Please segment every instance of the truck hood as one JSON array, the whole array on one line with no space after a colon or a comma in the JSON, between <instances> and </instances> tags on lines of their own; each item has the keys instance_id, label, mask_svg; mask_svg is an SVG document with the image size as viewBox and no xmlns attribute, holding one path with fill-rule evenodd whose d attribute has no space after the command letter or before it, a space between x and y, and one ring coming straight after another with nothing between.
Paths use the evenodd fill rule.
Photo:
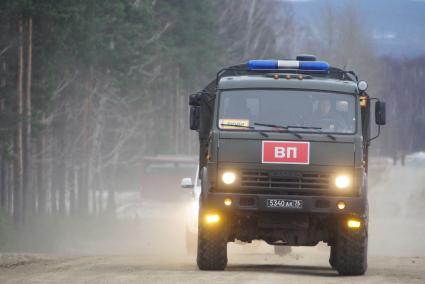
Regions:
<instances>
[{"instance_id":1,"label":"truck hood","mask_svg":"<svg viewBox=\"0 0 425 284\"><path fill-rule=\"evenodd\" d=\"M316 139L317 135L313 140L304 138L302 141L294 139L286 138L275 139L274 137L269 137L262 139L221 138L219 139L218 161L221 163L263 163L267 164L268 162L264 160L263 153L264 141L274 142L303 143L307 143L309 147L308 154L308 162L303 163L306 165L319 166L353 166L355 162L355 144L347 139L334 141L326 137L327 141ZM284 163L289 166L291 162ZM275 162L274 164L279 164L279 162Z\"/></svg>"}]
</instances>

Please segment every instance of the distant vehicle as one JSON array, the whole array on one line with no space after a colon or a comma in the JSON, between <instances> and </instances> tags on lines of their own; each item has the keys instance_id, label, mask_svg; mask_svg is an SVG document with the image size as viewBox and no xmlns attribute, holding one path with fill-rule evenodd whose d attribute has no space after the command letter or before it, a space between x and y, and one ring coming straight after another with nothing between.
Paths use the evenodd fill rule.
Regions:
<instances>
[{"instance_id":1,"label":"distant vehicle","mask_svg":"<svg viewBox=\"0 0 425 284\"><path fill-rule=\"evenodd\" d=\"M189 254L195 254L197 246L198 223L199 203L199 199L201 191L201 186L199 176L199 168L197 168L196 173L193 180L190 178L183 178L181 182L181 186L182 188L191 190L191 198L189 203L186 209L186 226L185 231L186 249Z\"/></svg>"},{"instance_id":2,"label":"distant vehicle","mask_svg":"<svg viewBox=\"0 0 425 284\"><path fill-rule=\"evenodd\" d=\"M195 171L197 167L197 158L192 156L172 155L157 155L159 156L145 157L143 161L143 171L140 178L141 182L141 199L153 199L173 201L181 197L181 192L174 190L182 178L189 175Z\"/></svg>"},{"instance_id":3,"label":"distant vehicle","mask_svg":"<svg viewBox=\"0 0 425 284\"><path fill-rule=\"evenodd\" d=\"M375 109L375 122L379 127L385 124L385 103L369 96L366 91L368 83L359 80L354 72L331 67L325 62L316 60L315 56L303 55L294 60L251 60L244 64L221 69L214 80L200 92L190 96L190 129L198 131L200 144L199 158L201 186L199 201L197 263L200 270L224 270L227 264L227 243L238 240L246 242L261 239L271 245L288 246L314 246L322 241L331 246L330 265L342 275L363 275L367 268L368 218L367 183L369 145L379 134L372 136L370 128L371 104Z\"/></svg>"}]
</instances>

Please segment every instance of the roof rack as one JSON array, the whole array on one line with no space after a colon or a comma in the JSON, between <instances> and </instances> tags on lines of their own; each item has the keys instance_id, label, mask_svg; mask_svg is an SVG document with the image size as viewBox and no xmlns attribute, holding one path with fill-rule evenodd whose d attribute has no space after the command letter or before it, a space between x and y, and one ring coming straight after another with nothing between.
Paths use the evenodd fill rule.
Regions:
<instances>
[{"instance_id":1,"label":"roof rack","mask_svg":"<svg viewBox=\"0 0 425 284\"><path fill-rule=\"evenodd\" d=\"M325 71L323 70L304 70L288 68L282 69L257 69L253 70L248 68L246 64L242 64L240 65L236 65L224 68L219 71L216 76L216 89L218 86L218 84L221 78L226 77L233 76L256 75L272 73L274 74L278 73L301 74L306 74L311 75L317 77L322 77L339 80L358 82L358 78L354 71L346 71L339 68L333 67L329 67L329 69Z\"/></svg>"}]
</instances>

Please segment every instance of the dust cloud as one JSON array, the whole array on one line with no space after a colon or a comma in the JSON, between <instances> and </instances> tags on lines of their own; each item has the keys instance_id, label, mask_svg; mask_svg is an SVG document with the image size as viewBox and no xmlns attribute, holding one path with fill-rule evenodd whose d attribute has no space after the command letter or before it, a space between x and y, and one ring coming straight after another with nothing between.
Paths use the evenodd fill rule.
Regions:
<instances>
[{"instance_id":1,"label":"dust cloud","mask_svg":"<svg viewBox=\"0 0 425 284\"><path fill-rule=\"evenodd\" d=\"M425 234L425 153L416 153L406 157L406 161L404 167L398 162L395 166L390 158L372 158L370 163L369 180L369 256L407 256L412 257L425 256L425 247L422 242ZM143 234L147 245L143 252L162 253L185 253L184 234L184 221L181 217L184 213L185 202L183 197L179 202L169 204L157 203L158 222L153 220L143 228L151 227ZM244 245L229 245L229 253L272 253L272 247L262 242ZM322 244L317 248L294 248L294 252L302 254L317 250L327 250L327 246Z\"/></svg>"},{"instance_id":2,"label":"dust cloud","mask_svg":"<svg viewBox=\"0 0 425 284\"><path fill-rule=\"evenodd\" d=\"M425 233L425 153L421 152L407 156L405 166L400 164L394 165L392 160L383 158L372 161L369 176L369 204L370 210L369 233L369 255L414 256L425 256L425 247L423 243L423 237Z\"/></svg>"},{"instance_id":3,"label":"dust cloud","mask_svg":"<svg viewBox=\"0 0 425 284\"><path fill-rule=\"evenodd\" d=\"M195 257L187 253L185 240L188 215L193 201L190 189L182 189L177 182L166 187L154 188L155 194L144 195L139 191L121 191L115 193L116 212L115 216L105 217L92 223L88 223L85 234L80 219L73 228L68 222L66 230L50 230L48 243L53 239L61 239L53 246L40 245L40 240L35 247L35 241L29 241L25 250L60 255L137 255L165 262L171 258L184 259L186 263L195 261ZM377 158L371 159L369 175L369 204L370 210L369 233L369 256L403 256L416 257L425 256L425 247L422 242L425 231L425 225L423 221L425 216L425 153L417 153L406 157L405 165L393 165L393 160L386 158ZM229 244L229 257L236 257L242 254L273 254L273 248L263 242L257 241L250 244ZM316 248L293 248L293 254L299 257L306 257L313 252L325 253L329 248L323 243ZM34 239L30 234L28 239Z\"/></svg>"}]
</instances>

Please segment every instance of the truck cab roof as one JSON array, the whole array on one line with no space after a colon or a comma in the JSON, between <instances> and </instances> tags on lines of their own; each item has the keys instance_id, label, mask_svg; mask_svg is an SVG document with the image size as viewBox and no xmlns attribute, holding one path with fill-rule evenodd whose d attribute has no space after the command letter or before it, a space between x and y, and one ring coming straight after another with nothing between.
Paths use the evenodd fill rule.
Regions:
<instances>
[{"instance_id":1,"label":"truck cab roof","mask_svg":"<svg viewBox=\"0 0 425 284\"><path fill-rule=\"evenodd\" d=\"M262 74L260 75L250 75L228 76L221 78L218 84L218 90L237 89L274 89L272 88L281 89L296 89L319 90L335 92L354 93L358 93L358 88L356 83L352 81L335 79L324 77L303 76L300 80L296 74L289 75L290 79L288 79L279 75L273 76L275 74Z\"/></svg>"}]
</instances>

